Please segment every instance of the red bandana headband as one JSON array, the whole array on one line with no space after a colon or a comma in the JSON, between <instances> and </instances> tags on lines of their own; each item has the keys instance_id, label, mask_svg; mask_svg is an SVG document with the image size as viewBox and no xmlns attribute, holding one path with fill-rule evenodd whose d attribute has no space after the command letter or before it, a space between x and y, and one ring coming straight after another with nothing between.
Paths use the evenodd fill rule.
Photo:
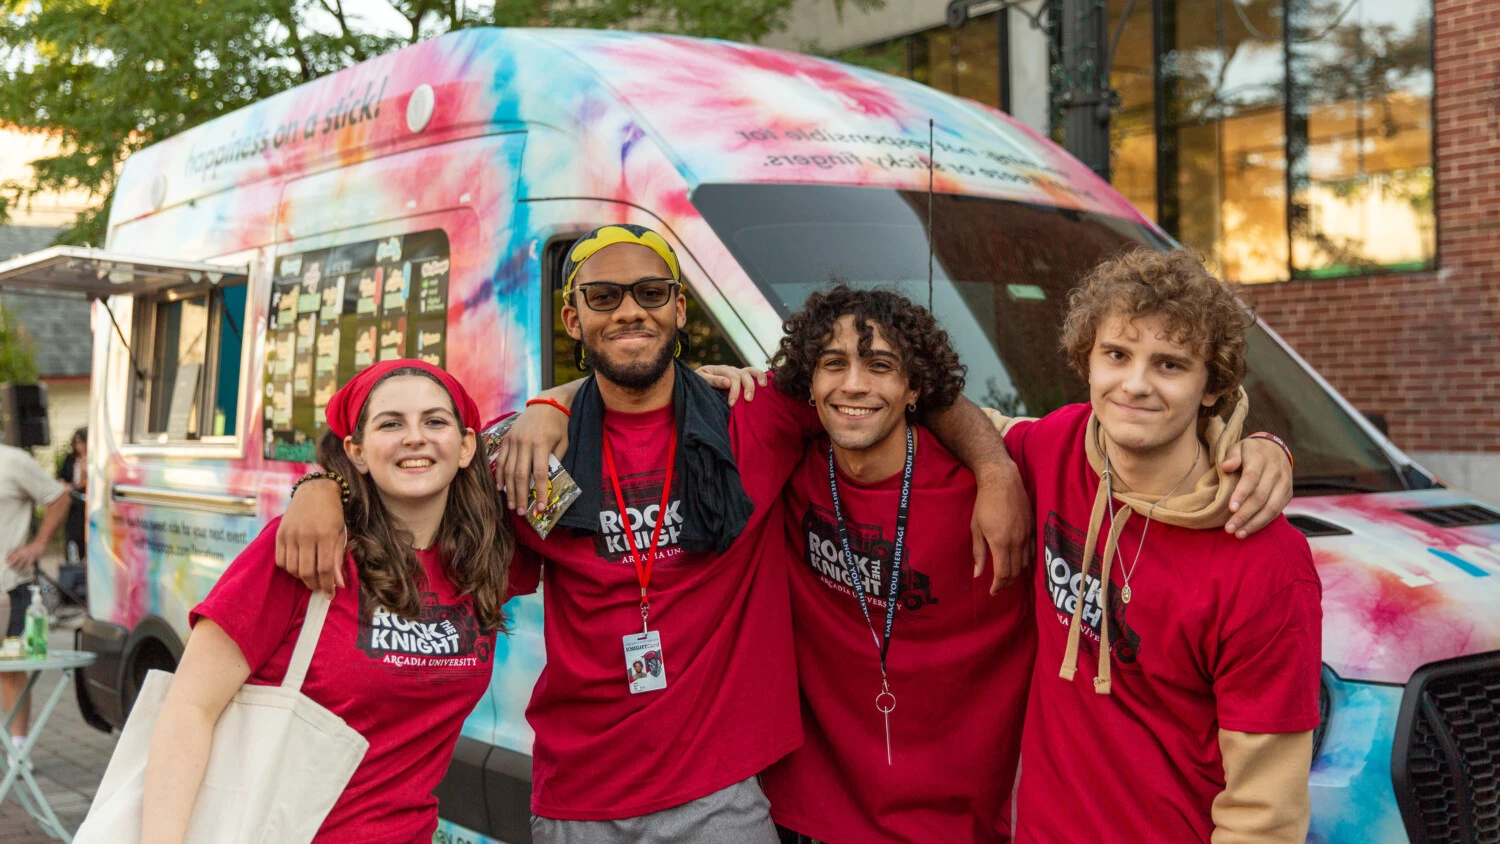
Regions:
<instances>
[{"instance_id":1,"label":"red bandana headband","mask_svg":"<svg viewBox=\"0 0 1500 844\"><path fill-rule=\"evenodd\" d=\"M481 421L477 404L459 381L447 371L421 360L413 359L394 359L376 363L359 372L332 396L324 412L329 429L341 439L350 436L370 394L383 377L394 371L407 368L420 370L431 375L446 389L452 400L464 427L478 430Z\"/></svg>"}]
</instances>

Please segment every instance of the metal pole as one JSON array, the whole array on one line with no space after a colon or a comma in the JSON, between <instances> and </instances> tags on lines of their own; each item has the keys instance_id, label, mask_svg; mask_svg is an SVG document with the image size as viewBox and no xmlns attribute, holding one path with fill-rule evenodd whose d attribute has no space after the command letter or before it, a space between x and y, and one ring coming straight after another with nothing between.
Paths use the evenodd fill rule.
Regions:
<instances>
[{"instance_id":1,"label":"metal pole","mask_svg":"<svg viewBox=\"0 0 1500 844\"><path fill-rule=\"evenodd\" d=\"M1109 83L1107 18L1104 0L1062 0L1062 68L1059 101L1063 108L1064 146L1069 152L1107 181L1110 176L1110 114L1112 99Z\"/></svg>"}]
</instances>

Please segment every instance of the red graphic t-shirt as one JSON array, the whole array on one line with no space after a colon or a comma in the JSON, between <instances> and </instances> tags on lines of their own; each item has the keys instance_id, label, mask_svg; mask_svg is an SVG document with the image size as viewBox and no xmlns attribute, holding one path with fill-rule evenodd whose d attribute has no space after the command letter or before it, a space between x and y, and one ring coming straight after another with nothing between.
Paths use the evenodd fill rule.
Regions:
<instances>
[{"instance_id":1,"label":"red graphic t-shirt","mask_svg":"<svg viewBox=\"0 0 1500 844\"><path fill-rule=\"evenodd\" d=\"M1019 586L989 596L990 576L973 577L970 526L976 491L974 477L926 430L919 427L898 606L888 655L888 678L898 704L890 714L891 764L887 765L884 720L874 703L881 683L878 652L842 561L829 484L827 440L810 445L785 494L790 583L805 744L765 772L761 780L777 823L830 844L929 841L950 844L1010 841L1009 813L1035 638L1029 589ZM883 636L901 473L881 481L862 485L839 472L841 505L875 631Z\"/></svg>"},{"instance_id":2,"label":"red graphic t-shirt","mask_svg":"<svg viewBox=\"0 0 1500 844\"><path fill-rule=\"evenodd\" d=\"M1110 696L1095 693L1099 648L1098 554L1083 578L1081 557L1099 478L1087 462L1084 437L1090 406L1074 404L1035 422L1018 422L1005 438L1035 504L1039 551L1035 575L1038 648L1022 746L1023 761L1015 826L1017 842L1209 841L1212 834L1211 804L1226 784L1217 732L1222 729L1254 733L1303 732L1319 724L1321 587L1306 539L1283 518L1243 541L1219 529L1194 530L1153 522L1131 577L1132 602L1121 601L1122 565L1112 565L1108 594L1113 687ZM1077 676L1070 683L1059 676L1080 579L1087 585ZM1145 520L1135 515L1125 528L1118 545L1124 560L1135 561ZM1100 536L1110 529L1107 515Z\"/></svg>"},{"instance_id":3,"label":"red graphic t-shirt","mask_svg":"<svg viewBox=\"0 0 1500 844\"><path fill-rule=\"evenodd\" d=\"M368 740L370 748L314 839L318 844L430 842L437 824L437 801L431 793L446 773L463 721L488 689L496 636L480 632L469 598L459 596L444 574L436 551L417 553L426 573L422 613L412 621L375 607L368 622L362 621L354 560L346 560L346 588L335 593L301 692L339 716ZM226 570L205 600L192 611L190 622L211 618L237 643L251 669L250 684L278 685L286 673L311 594L300 580L276 568L274 558L277 517Z\"/></svg>"},{"instance_id":4,"label":"red graphic t-shirt","mask_svg":"<svg viewBox=\"0 0 1500 844\"><path fill-rule=\"evenodd\" d=\"M629 513L622 520L609 478L574 480L602 483L600 529L593 535L558 527L545 541L518 519L514 524L519 540L545 558L541 576L547 660L526 714L534 730L532 807L535 814L555 819L600 820L634 817L683 804L753 776L801 743L786 580L777 564L766 565L759 545L769 523L780 527L778 495L801 455L803 438L822 429L812 408L765 388L751 402L738 402L731 410L729 432L743 485L756 507L749 524L725 554L685 553L680 546L681 465L676 468L664 516L659 511L674 417L673 407L637 414L606 411L604 420ZM623 530L628 523L638 548L646 555L657 518L664 519L649 589L650 629L659 633L666 688L631 694L621 637L641 631L640 588Z\"/></svg>"}]
</instances>

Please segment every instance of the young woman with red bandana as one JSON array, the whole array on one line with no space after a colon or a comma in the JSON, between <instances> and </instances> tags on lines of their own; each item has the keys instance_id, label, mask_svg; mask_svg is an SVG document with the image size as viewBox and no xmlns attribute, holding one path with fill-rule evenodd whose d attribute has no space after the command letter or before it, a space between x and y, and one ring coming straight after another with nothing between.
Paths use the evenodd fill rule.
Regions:
<instances>
[{"instance_id":1,"label":"young woman with red bandana","mask_svg":"<svg viewBox=\"0 0 1500 844\"><path fill-rule=\"evenodd\" d=\"M350 587L334 593L302 691L367 738L370 748L322 825L315 842L430 842L437 822L437 802L432 793L448 766L462 723L489 685L496 634L504 630L507 571L515 546L489 476L476 456L477 405L449 373L420 361L395 359L365 369L340 390L326 408L328 428L318 446L318 462L349 481L348 544L341 576ZM285 676L312 592L274 564L278 518L231 564L209 595L190 615L194 629L159 720L148 759L142 841L183 842L203 778L216 721L242 684L275 685Z\"/></svg>"}]
</instances>

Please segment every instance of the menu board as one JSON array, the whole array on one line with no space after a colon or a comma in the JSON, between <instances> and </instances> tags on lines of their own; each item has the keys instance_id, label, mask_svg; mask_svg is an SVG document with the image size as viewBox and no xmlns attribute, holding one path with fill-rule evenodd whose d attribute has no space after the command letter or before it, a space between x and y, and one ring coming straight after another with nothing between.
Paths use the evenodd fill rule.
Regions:
<instances>
[{"instance_id":1,"label":"menu board","mask_svg":"<svg viewBox=\"0 0 1500 844\"><path fill-rule=\"evenodd\" d=\"M316 441L325 431L324 410L333 393L357 372L379 361L409 356L446 367L446 322L450 262L447 235L439 229L278 257L270 301L264 386L265 458L309 463L315 459Z\"/></svg>"}]
</instances>

